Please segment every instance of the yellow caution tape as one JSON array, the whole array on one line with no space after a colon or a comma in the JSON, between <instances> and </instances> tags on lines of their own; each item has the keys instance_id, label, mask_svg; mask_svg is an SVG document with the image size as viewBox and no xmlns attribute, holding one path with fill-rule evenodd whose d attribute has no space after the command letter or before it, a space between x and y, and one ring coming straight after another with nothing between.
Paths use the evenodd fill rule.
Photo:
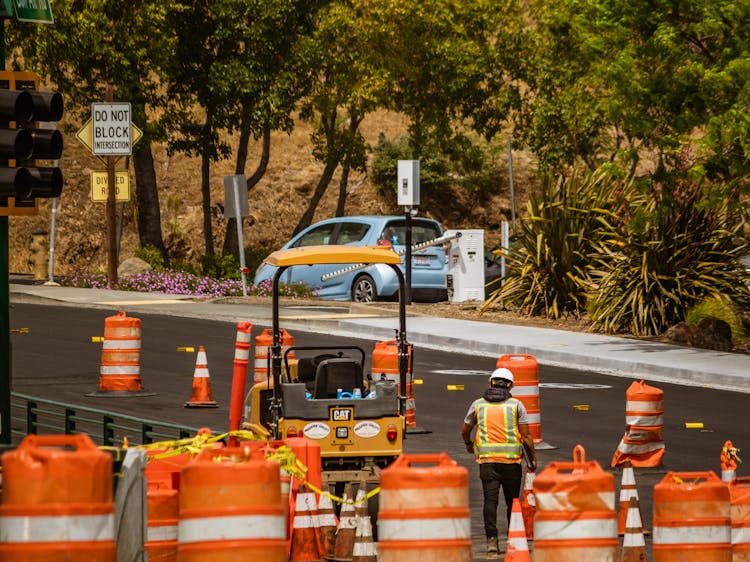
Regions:
<instances>
[{"instance_id":1,"label":"yellow caution tape","mask_svg":"<svg viewBox=\"0 0 750 562\"><path fill-rule=\"evenodd\" d=\"M685 422L685 427L688 429L702 429L704 426L703 422Z\"/></svg>"},{"instance_id":2,"label":"yellow caution tape","mask_svg":"<svg viewBox=\"0 0 750 562\"><path fill-rule=\"evenodd\" d=\"M195 352L195 348L193 347L177 347L177 352L188 352L190 353Z\"/></svg>"},{"instance_id":3,"label":"yellow caution tape","mask_svg":"<svg viewBox=\"0 0 750 562\"><path fill-rule=\"evenodd\" d=\"M12 329L11 328L10 333L27 334L29 333L29 328L19 328L17 329Z\"/></svg>"},{"instance_id":4,"label":"yellow caution tape","mask_svg":"<svg viewBox=\"0 0 750 562\"><path fill-rule=\"evenodd\" d=\"M464 389L464 385L447 385L447 390L452 391L463 391Z\"/></svg>"},{"instance_id":5,"label":"yellow caution tape","mask_svg":"<svg viewBox=\"0 0 750 562\"><path fill-rule=\"evenodd\" d=\"M104 337L100 336L92 336L91 338L91 342L95 343L102 342L104 341Z\"/></svg>"},{"instance_id":6,"label":"yellow caution tape","mask_svg":"<svg viewBox=\"0 0 750 562\"><path fill-rule=\"evenodd\" d=\"M589 411L589 405L587 404L580 404L578 405L573 405L573 409L577 411Z\"/></svg>"},{"instance_id":7,"label":"yellow caution tape","mask_svg":"<svg viewBox=\"0 0 750 562\"><path fill-rule=\"evenodd\" d=\"M419 385L423 384L423 379L414 379L413 384Z\"/></svg>"}]
</instances>

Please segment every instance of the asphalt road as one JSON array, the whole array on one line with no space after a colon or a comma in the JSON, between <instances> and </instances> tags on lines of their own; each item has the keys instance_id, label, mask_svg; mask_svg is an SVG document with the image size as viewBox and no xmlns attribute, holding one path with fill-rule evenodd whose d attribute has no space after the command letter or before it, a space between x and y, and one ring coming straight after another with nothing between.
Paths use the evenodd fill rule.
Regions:
<instances>
[{"instance_id":1,"label":"asphalt road","mask_svg":"<svg viewBox=\"0 0 750 562\"><path fill-rule=\"evenodd\" d=\"M94 398L85 395L97 389L101 344L90 341L93 336L102 336L104 319L116 311L19 303L11 305L11 329L28 328L28 333L12 334L12 391L49 399L195 427L208 426L218 432L227 429L236 325L217 321L142 314L142 348L141 373L144 389L157 393L153 396L134 398ZM587 460L597 460L606 470L624 430L625 390L634 380L558 368L540 367L542 440L552 448L538 451L541 469L552 461L571 460L573 447L579 443L585 448ZM467 407L485 389L487 373L494 368L495 359L416 348L414 357L415 377L425 382L416 387L417 425L430 433L409 435L404 447L407 452L445 452L470 471L470 497L475 548L483 548L481 516L481 489L473 457L465 451L459 433ZM726 438L741 448L750 440L750 428L743 422L748 394L660 383L655 385L665 391L665 463L661 468L636 470L636 480L646 528L651 528L651 488L669 471L719 471L719 454ZM219 401L219 409L189 409L182 406L189 399L196 354L179 352L177 348L203 345L206 349L214 400ZM361 345L369 354L373 348L373 341L338 338L306 332L295 332L297 345ZM687 429L686 422L703 422L703 429ZM615 485L619 493L621 471L614 469ZM448 390L448 385L463 385L463 391ZM264 326L253 326L253 339ZM573 407L588 404L588 411Z\"/></svg>"}]
</instances>

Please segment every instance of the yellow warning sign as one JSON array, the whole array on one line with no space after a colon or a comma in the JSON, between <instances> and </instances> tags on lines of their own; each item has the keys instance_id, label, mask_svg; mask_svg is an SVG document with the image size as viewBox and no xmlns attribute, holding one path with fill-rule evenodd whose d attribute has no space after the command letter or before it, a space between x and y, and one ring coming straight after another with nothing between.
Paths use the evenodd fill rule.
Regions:
<instances>
[{"instance_id":1,"label":"yellow warning sign","mask_svg":"<svg viewBox=\"0 0 750 562\"><path fill-rule=\"evenodd\" d=\"M91 200L94 202L106 202L108 197L108 173L105 171L93 171L91 174ZM116 185L115 200L118 202L126 202L130 200L130 177L128 171L123 170L115 172L115 181Z\"/></svg>"}]
</instances>

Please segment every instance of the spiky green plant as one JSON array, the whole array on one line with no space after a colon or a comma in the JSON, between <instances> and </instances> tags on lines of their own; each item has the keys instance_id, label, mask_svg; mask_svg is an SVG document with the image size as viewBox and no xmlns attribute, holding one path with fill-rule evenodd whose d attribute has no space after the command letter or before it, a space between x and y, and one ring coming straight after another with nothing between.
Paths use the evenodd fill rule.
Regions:
<instances>
[{"instance_id":1,"label":"spiky green plant","mask_svg":"<svg viewBox=\"0 0 750 562\"><path fill-rule=\"evenodd\" d=\"M622 185L617 212L602 221L602 230L597 236L596 266L590 273L596 282L588 306L588 313L596 328L612 333L625 332L637 335L657 335L684 318L688 308L710 295L724 295L741 306L750 305L750 295L738 257L748 250L746 245L737 243L742 223L731 221L730 209L726 200L715 196L711 187L699 181L673 175L660 183L652 176L641 182L630 182Z\"/></svg>"},{"instance_id":2,"label":"spiky green plant","mask_svg":"<svg viewBox=\"0 0 750 562\"><path fill-rule=\"evenodd\" d=\"M611 182L609 170L604 168L580 178L576 173L570 177L544 178L541 190L531 195L527 204L527 213L521 221L516 246L505 254L510 269L502 287L493 292L484 304L482 311L497 305L517 307L526 314L557 318L565 314L576 315L584 309L589 282L588 271L594 238L599 230L599 217L606 213L611 200Z\"/></svg>"},{"instance_id":3,"label":"spiky green plant","mask_svg":"<svg viewBox=\"0 0 750 562\"><path fill-rule=\"evenodd\" d=\"M738 307L727 297L720 295L711 295L696 304L687 311L686 320L689 324L697 324L703 318L707 316L718 318L726 322L730 326L732 333L732 340L735 345L741 343L745 338L746 334Z\"/></svg>"}]
</instances>

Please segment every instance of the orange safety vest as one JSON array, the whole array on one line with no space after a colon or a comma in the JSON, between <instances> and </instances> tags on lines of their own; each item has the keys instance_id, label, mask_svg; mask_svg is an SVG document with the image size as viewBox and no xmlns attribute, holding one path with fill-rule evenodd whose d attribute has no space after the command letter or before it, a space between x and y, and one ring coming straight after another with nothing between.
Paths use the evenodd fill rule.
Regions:
<instances>
[{"instance_id":1,"label":"orange safety vest","mask_svg":"<svg viewBox=\"0 0 750 562\"><path fill-rule=\"evenodd\" d=\"M484 401L476 404L477 429L474 442L475 455L480 462L484 459L490 460L495 458L513 462L520 459L522 455L522 447L518 425L518 400L510 398L500 403L496 403Z\"/></svg>"}]
</instances>

